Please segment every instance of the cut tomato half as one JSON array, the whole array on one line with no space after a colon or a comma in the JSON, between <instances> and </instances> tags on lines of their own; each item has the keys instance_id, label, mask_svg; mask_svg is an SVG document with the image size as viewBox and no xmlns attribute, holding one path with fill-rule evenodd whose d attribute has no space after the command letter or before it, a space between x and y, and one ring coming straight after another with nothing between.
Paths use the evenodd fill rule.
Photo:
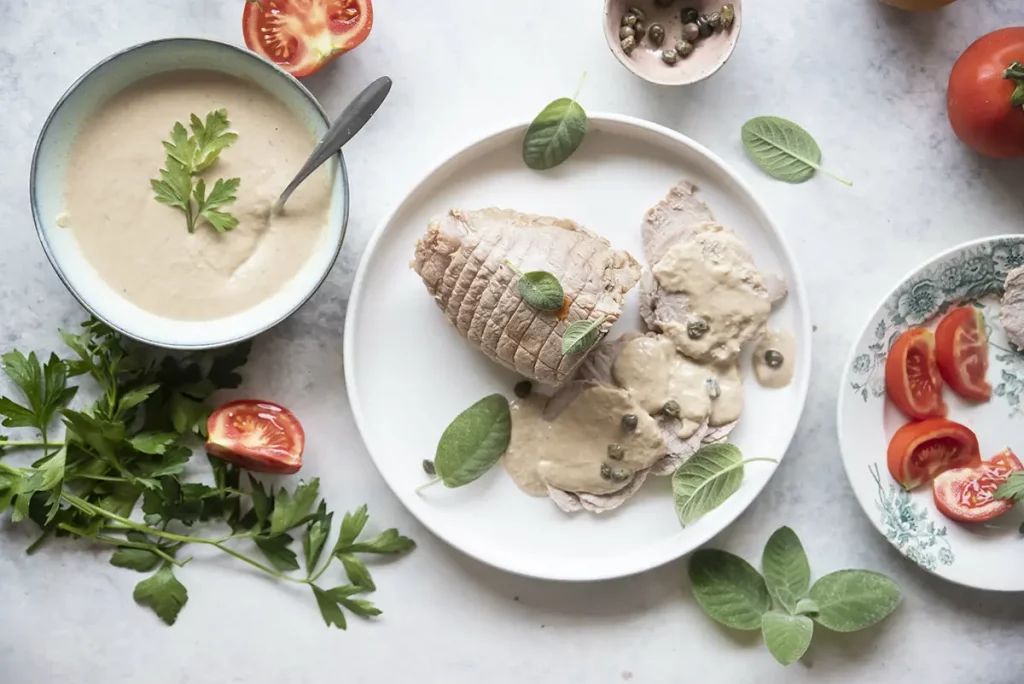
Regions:
<instances>
[{"instance_id":1,"label":"cut tomato half","mask_svg":"<svg viewBox=\"0 0 1024 684\"><path fill-rule=\"evenodd\" d=\"M986 380L988 365L988 337L982 312L974 307L966 306L951 310L940 322L935 332L937 364L943 379L958 395L973 401L986 401L991 398L992 387Z\"/></svg>"},{"instance_id":2,"label":"cut tomato half","mask_svg":"<svg viewBox=\"0 0 1024 684\"><path fill-rule=\"evenodd\" d=\"M301 467L305 436L301 425L295 416L287 409L271 402L248 400L240 400L227 403L213 412L208 421L208 436L206 447L208 453L251 471L287 474L296 473Z\"/></svg>"},{"instance_id":3,"label":"cut tomato half","mask_svg":"<svg viewBox=\"0 0 1024 684\"><path fill-rule=\"evenodd\" d=\"M332 59L355 48L367 39L373 24L372 0L263 0L246 2L243 14L243 31L245 43L250 50L277 64L293 75L300 78L312 74Z\"/></svg>"},{"instance_id":4,"label":"cut tomato half","mask_svg":"<svg viewBox=\"0 0 1024 684\"><path fill-rule=\"evenodd\" d=\"M888 446L887 461L889 472L900 485L909 490L927 482L940 473L955 468L972 467L980 463L980 450L976 435L964 425L942 418L936 418L907 424L896 431Z\"/></svg>"},{"instance_id":5,"label":"cut tomato half","mask_svg":"<svg viewBox=\"0 0 1024 684\"><path fill-rule=\"evenodd\" d=\"M947 408L942 397L942 379L935 359L935 338L932 332L923 328L912 328L901 335L892 346L886 359L885 376L887 395L900 411L909 417L917 419L946 416Z\"/></svg>"},{"instance_id":6,"label":"cut tomato half","mask_svg":"<svg viewBox=\"0 0 1024 684\"><path fill-rule=\"evenodd\" d=\"M1009 448L975 467L951 469L937 476L933 483L933 494L936 505L941 513L952 520L964 522L984 522L1009 512L1015 504L1012 500L995 499L994 495L999 486L1014 472L1024 470L1024 466Z\"/></svg>"}]
</instances>

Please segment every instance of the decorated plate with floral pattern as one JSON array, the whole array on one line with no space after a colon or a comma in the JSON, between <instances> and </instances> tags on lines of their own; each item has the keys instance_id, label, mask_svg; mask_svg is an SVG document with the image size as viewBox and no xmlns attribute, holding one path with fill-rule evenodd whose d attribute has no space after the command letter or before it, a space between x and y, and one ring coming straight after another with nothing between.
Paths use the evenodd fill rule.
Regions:
<instances>
[{"instance_id":1,"label":"decorated plate with floral pattern","mask_svg":"<svg viewBox=\"0 0 1024 684\"><path fill-rule=\"evenodd\" d=\"M889 348L900 334L911 327L934 327L943 313L955 305L968 304L981 308L990 337L988 380L995 390L989 402L976 404L963 400L946 387L943 392L950 418L971 428L978 436L983 460L1008 447L1019 456L1024 455L1024 412L1021 401L1024 390L1024 355L1011 347L1000 324L999 301L1007 271L1024 264L1024 236L1000 236L967 243L937 256L914 271L897 286L872 315L853 348L841 384L838 406L838 432L845 469L857 498L874 525L904 556L936 575L962 585L996 591L1024 591L1024 538L1020 533L1024 512L1020 507L987 523L964 524L947 519L936 509L930 485L906 492L889 475L886 463L887 446L894 432L908 421L885 396L884 367Z\"/></svg>"}]
</instances>

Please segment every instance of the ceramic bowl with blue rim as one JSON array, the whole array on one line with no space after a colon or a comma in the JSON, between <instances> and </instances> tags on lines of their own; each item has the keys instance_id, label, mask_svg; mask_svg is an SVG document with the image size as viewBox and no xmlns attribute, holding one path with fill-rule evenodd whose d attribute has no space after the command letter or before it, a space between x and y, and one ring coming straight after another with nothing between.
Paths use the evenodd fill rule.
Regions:
<instances>
[{"instance_id":1,"label":"ceramic bowl with blue rim","mask_svg":"<svg viewBox=\"0 0 1024 684\"><path fill-rule=\"evenodd\" d=\"M897 429L909 422L885 396L885 361L890 347L899 335L913 326L934 328L945 312L963 303L981 309L989 336L989 366L987 378L994 390L990 401L978 404L966 401L945 387L943 397L949 408L948 419L967 425L978 437L983 460L1008 447L1019 456L1024 455L1024 355L1009 344L1000 322L1000 298L1007 272L1024 264L1024 236L1001 236L969 242L936 256L903 279L872 315L853 348L843 376L838 403L838 431L844 466L858 501L878 531L907 558L933 574L961 585L996 591L1024 591L1024 538L1021 534L1024 511L1019 504L1012 512L985 523L961 523L945 518L935 506L930 485L907 492L889 475L886 462L887 445Z\"/></svg>"}]
</instances>

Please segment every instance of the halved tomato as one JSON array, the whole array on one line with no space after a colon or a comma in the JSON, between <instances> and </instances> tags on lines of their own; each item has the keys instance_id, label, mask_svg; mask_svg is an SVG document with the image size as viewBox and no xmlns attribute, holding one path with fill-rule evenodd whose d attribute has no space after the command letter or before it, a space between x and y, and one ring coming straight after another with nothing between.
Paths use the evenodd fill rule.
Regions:
<instances>
[{"instance_id":1,"label":"halved tomato","mask_svg":"<svg viewBox=\"0 0 1024 684\"><path fill-rule=\"evenodd\" d=\"M245 43L250 50L277 64L293 75L300 78L313 73L333 58L353 49L365 41L373 26L372 0L249 0L245 5L243 16L243 30Z\"/></svg>"},{"instance_id":2,"label":"halved tomato","mask_svg":"<svg viewBox=\"0 0 1024 684\"><path fill-rule=\"evenodd\" d=\"M248 400L240 400L227 403L213 412L208 421L208 438L205 446L209 453L251 471L287 474L295 473L301 468L305 437L303 429L295 416L287 409L271 402Z\"/></svg>"},{"instance_id":3,"label":"halved tomato","mask_svg":"<svg viewBox=\"0 0 1024 684\"><path fill-rule=\"evenodd\" d=\"M964 425L942 418L935 418L903 425L893 436L888 446L887 461L889 472L900 485L909 490L929 481L938 474L950 469L976 466L980 461L980 450L976 435Z\"/></svg>"},{"instance_id":4,"label":"halved tomato","mask_svg":"<svg viewBox=\"0 0 1024 684\"><path fill-rule=\"evenodd\" d=\"M903 333L892 346L886 359L885 376L887 395L906 416L917 419L946 416L947 408L942 398L942 380L935 360L935 339L932 332L923 328L912 328Z\"/></svg>"},{"instance_id":5,"label":"halved tomato","mask_svg":"<svg viewBox=\"0 0 1024 684\"><path fill-rule=\"evenodd\" d=\"M984 522L1009 512L1014 506L1013 500L996 499L994 495L999 486L1014 472L1024 470L1024 466L1010 449L1005 449L996 456L976 467L947 470L935 478L933 485L934 500L941 513L952 520L966 522Z\"/></svg>"},{"instance_id":6,"label":"halved tomato","mask_svg":"<svg viewBox=\"0 0 1024 684\"><path fill-rule=\"evenodd\" d=\"M969 400L986 401L991 398L992 387L985 379L988 367L988 337L982 312L970 305L951 310L940 322L935 332L937 364L942 377L957 394Z\"/></svg>"}]
</instances>

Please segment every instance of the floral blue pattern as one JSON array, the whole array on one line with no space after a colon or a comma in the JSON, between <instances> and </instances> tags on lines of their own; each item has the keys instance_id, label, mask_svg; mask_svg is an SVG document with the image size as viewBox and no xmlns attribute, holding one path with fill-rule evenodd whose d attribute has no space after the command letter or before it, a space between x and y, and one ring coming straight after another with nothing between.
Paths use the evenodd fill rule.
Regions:
<instances>
[{"instance_id":1,"label":"floral blue pattern","mask_svg":"<svg viewBox=\"0 0 1024 684\"><path fill-rule=\"evenodd\" d=\"M934 570L941 566L953 565L955 558L947 537L947 530L945 526L939 527L929 520L927 511L922 507L915 505L907 492L894 483L890 483L887 491L883 486L877 465L870 465L869 470L877 486L878 496L875 503L881 514L881 521L885 536L894 545L907 557L927 570Z\"/></svg>"}]
</instances>

